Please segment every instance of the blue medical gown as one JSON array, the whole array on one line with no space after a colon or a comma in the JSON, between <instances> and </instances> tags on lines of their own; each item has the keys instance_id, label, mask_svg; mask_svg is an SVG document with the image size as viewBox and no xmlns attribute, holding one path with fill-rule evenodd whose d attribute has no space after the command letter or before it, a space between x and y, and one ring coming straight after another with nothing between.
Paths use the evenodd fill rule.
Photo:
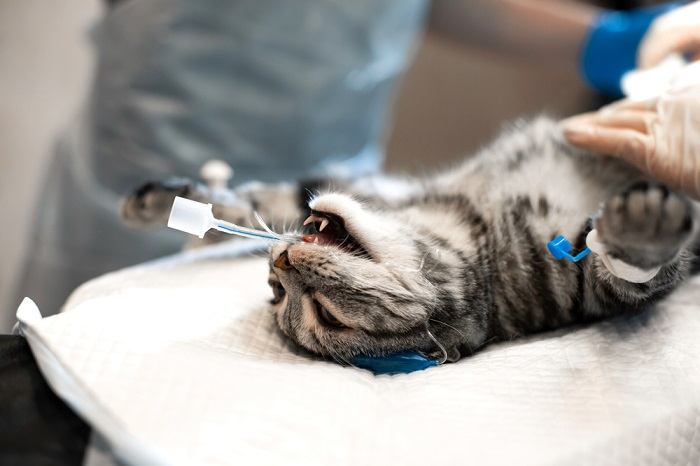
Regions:
<instances>
[{"instance_id":1,"label":"blue medical gown","mask_svg":"<svg viewBox=\"0 0 700 466\"><path fill-rule=\"evenodd\" d=\"M358 175L378 170L382 160L382 141L397 80L406 66L426 14L426 0L141 0L124 2L109 12L94 32L99 58L91 94L78 124L59 141L39 205L33 241L18 296L34 297L44 313L56 312L70 291L82 282L101 273L177 251L184 241L183 235L173 231L139 232L121 226L118 216L120 198L145 181L180 175L195 178L202 164L213 158L226 160L235 170L235 183L251 180L277 181L321 174Z\"/></svg>"}]
</instances>

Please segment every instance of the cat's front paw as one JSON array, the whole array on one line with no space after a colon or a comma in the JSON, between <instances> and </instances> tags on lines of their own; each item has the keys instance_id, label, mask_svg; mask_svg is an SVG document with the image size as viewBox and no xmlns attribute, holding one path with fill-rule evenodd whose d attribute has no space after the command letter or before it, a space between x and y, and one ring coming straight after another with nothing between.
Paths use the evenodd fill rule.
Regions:
<instances>
[{"instance_id":1,"label":"cat's front paw","mask_svg":"<svg viewBox=\"0 0 700 466\"><path fill-rule=\"evenodd\" d=\"M604 204L600 217L596 221L596 228L610 255L630 264L643 268L650 268L668 263L674 258L682 246L690 239L694 226L694 215L692 206L686 198L668 190L665 186L644 182L633 185Z\"/></svg>"},{"instance_id":2,"label":"cat's front paw","mask_svg":"<svg viewBox=\"0 0 700 466\"><path fill-rule=\"evenodd\" d=\"M173 178L165 181L146 183L135 190L123 200L121 207L121 216L123 221L130 226L141 228L160 226L166 225L175 196L186 197L194 190L194 183L186 178Z\"/></svg>"}]
</instances>

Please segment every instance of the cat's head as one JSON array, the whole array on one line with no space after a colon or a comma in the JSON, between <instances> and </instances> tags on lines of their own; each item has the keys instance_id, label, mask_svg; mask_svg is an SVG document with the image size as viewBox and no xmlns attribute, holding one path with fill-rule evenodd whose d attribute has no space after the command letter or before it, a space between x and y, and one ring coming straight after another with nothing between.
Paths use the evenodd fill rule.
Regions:
<instances>
[{"instance_id":1,"label":"cat's head","mask_svg":"<svg viewBox=\"0 0 700 466\"><path fill-rule=\"evenodd\" d=\"M483 341L484 327L479 316L465 308L465 293L474 292L475 283L465 283L464 258L424 230L424 225L411 221L411 211L373 209L344 194L327 194L318 197L310 203L312 214L308 219L303 239L295 243L278 243L271 249L269 282L274 294L273 304L278 324L285 334L310 351L338 359L347 360L357 354L382 355L409 349L438 354L438 348L427 329L447 348L451 359L459 358L458 348L461 344L476 345Z\"/></svg>"}]
</instances>

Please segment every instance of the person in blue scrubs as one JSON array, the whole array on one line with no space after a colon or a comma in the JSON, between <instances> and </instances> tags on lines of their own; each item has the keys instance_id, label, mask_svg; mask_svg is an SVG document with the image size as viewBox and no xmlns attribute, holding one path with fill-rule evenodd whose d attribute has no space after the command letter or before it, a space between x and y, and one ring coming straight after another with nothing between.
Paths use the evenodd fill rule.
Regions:
<instances>
[{"instance_id":1,"label":"person in blue scrubs","mask_svg":"<svg viewBox=\"0 0 700 466\"><path fill-rule=\"evenodd\" d=\"M559 66L578 67L583 56L583 77L603 92L615 94L619 71L634 67L634 51L650 22L670 6L643 13L619 13L624 18L610 22L611 13L570 1L463 0L343 0L116 0L94 32L98 63L90 97L79 122L59 142L41 195L34 236L17 299L32 296L45 314L56 313L72 288L99 274L178 251L183 236L167 230L146 233L125 228L118 219L119 200L134 187L151 180L179 175L196 179L200 167L209 159L223 159L236 169L235 183L256 180L271 182L319 175L358 176L380 170L383 157L382 142L398 80L407 67L425 24L451 38Z\"/></svg>"}]
</instances>

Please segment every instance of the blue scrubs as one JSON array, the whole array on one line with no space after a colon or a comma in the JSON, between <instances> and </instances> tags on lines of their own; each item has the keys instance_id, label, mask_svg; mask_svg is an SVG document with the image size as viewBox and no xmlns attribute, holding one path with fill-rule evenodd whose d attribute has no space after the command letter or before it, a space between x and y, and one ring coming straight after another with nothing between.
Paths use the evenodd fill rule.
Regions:
<instances>
[{"instance_id":1,"label":"blue scrubs","mask_svg":"<svg viewBox=\"0 0 700 466\"><path fill-rule=\"evenodd\" d=\"M18 298L27 295L35 299L44 313L56 312L71 290L85 280L111 270L178 251L184 238L178 233L167 231L145 233L123 228L118 218L120 198L142 183L178 175L196 178L201 165L213 158L226 160L236 171L235 183L251 180L276 181L320 174L357 175L378 171L382 161L382 142L397 81L406 66L425 17L427 0L196 0L125 1L109 12L95 31L98 62L92 93L80 123L60 141L40 201L33 243Z\"/></svg>"}]
</instances>

